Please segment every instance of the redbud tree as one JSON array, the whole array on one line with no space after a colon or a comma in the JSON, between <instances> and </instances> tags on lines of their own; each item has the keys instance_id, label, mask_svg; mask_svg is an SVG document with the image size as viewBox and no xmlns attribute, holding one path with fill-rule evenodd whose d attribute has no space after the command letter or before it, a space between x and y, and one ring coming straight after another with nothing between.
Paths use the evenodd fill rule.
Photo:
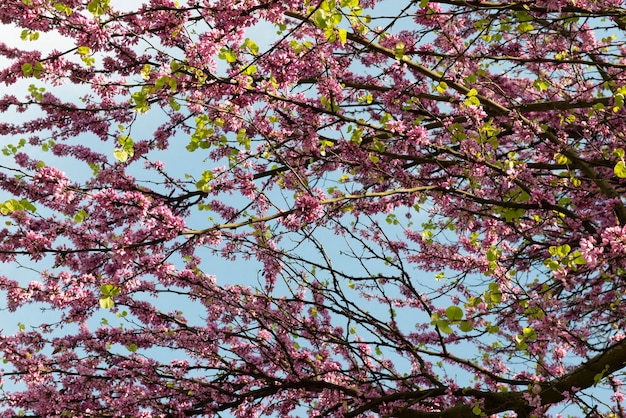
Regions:
<instances>
[{"instance_id":1,"label":"redbud tree","mask_svg":"<svg viewBox=\"0 0 626 418\"><path fill-rule=\"evenodd\" d=\"M626 185L626 3L622 0L461 1L307 0L159 0L128 2L101 0L7 0L0 3L1 169L0 285L3 303L1 416L73 417L470 417L474 416L545 417L571 413L589 416L624 416L622 377L626 363L626 212L624 196Z\"/></svg>"}]
</instances>

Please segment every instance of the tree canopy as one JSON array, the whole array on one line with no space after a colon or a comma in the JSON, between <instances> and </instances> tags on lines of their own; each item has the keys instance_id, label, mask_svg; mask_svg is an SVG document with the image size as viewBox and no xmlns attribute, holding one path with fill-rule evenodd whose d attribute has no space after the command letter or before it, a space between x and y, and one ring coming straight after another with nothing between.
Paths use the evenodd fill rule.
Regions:
<instances>
[{"instance_id":1,"label":"tree canopy","mask_svg":"<svg viewBox=\"0 0 626 418\"><path fill-rule=\"evenodd\" d=\"M545 417L568 413L610 417L624 416L622 375L626 366L626 207L626 3L621 0L470 1L330 0L154 0L128 3L105 0L7 0L0 3L1 168L0 288L5 299L0 347L3 359L0 416L117 417L465 417L478 416Z\"/></svg>"}]
</instances>

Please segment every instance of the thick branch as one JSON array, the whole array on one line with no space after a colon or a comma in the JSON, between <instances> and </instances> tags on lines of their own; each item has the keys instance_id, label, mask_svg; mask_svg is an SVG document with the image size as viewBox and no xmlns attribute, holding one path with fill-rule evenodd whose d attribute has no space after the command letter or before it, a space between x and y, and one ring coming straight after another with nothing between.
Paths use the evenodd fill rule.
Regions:
<instances>
[{"instance_id":1,"label":"thick branch","mask_svg":"<svg viewBox=\"0 0 626 418\"><path fill-rule=\"evenodd\" d=\"M586 389L597 383L598 379L608 376L626 366L626 340L622 340L612 347L594 357L571 372L550 382L539 385L541 389L538 394L542 406L554 404L565 400L568 394L572 394L576 391ZM513 411L526 413L532 409L524 396L533 395L532 389L516 392L497 393L469 390L461 390L458 395L472 396L483 401L482 411L488 415L508 411ZM473 405L469 404L459 404L451 408L436 412L402 409L389 416L397 418L465 418L474 416L472 411Z\"/></svg>"}]
</instances>

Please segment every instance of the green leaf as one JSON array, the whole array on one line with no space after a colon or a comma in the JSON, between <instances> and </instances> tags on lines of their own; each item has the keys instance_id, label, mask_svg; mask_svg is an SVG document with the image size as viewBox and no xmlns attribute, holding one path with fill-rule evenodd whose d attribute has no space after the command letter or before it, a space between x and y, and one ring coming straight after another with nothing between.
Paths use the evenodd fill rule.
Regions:
<instances>
[{"instance_id":1,"label":"green leaf","mask_svg":"<svg viewBox=\"0 0 626 418\"><path fill-rule=\"evenodd\" d=\"M14 212L26 210L32 213L36 212L36 207L32 203L27 200L23 199L19 201L15 199L9 199L0 205L0 214L4 215L8 215Z\"/></svg>"},{"instance_id":2,"label":"green leaf","mask_svg":"<svg viewBox=\"0 0 626 418\"><path fill-rule=\"evenodd\" d=\"M138 350L138 346L136 344L132 343L125 347L131 352L136 352Z\"/></svg>"},{"instance_id":3,"label":"green leaf","mask_svg":"<svg viewBox=\"0 0 626 418\"><path fill-rule=\"evenodd\" d=\"M436 325L439 330L445 334L452 334L453 330L450 328L448 320L441 319L436 322Z\"/></svg>"},{"instance_id":4,"label":"green leaf","mask_svg":"<svg viewBox=\"0 0 626 418\"><path fill-rule=\"evenodd\" d=\"M497 261L500 251L495 247L490 247L486 254L487 261L492 262Z\"/></svg>"},{"instance_id":5,"label":"green leaf","mask_svg":"<svg viewBox=\"0 0 626 418\"><path fill-rule=\"evenodd\" d=\"M121 148L116 148L114 151L114 157L119 161L123 163L124 162L134 155L134 141L130 137L126 136L121 136L118 138L118 142L121 146Z\"/></svg>"},{"instance_id":6,"label":"green leaf","mask_svg":"<svg viewBox=\"0 0 626 418\"><path fill-rule=\"evenodd\" d=\"M177 88L177 79L174 77L169 77L168 82L170 89L172 92L176 92Z\"/></svg>"},{"instance_id":7,"label":"green leaf","mask_svg":"<svg viewBox=\"0 0 626 418\"><path fill-rule=\"evenodd\" d=\"M234 63L237 59L237 55L234 51L227 48L222 48L222 49L218 55L219 58L225 60L229 63Z\"/></svg>"},{"instance_id":8,"label":"green leaf","mask_svg":"<svg viewBox=\"0 0 626 418\"><path fill-rule=\"evenodd\" d=\"M158 90L162 89L163 87L166 83L169 78L169 76L164 76L157 78L154 84L155 88Z\"/></svg>"},{"instance_id":9,"label":"green leaf","mask_svg":"<svg viewBox=\"0 0 626 418\"><path fill-rule=\"evenodd\" d=\"M519 335L516 335L515 337L516 347L521 350L526 350L528 347L527 343L524 340L523 336Z\"/></svg>"},{"instance_id":10,"label":"green leaf","mask_svg":"<svg viewBox=\"0 0 626 418\"><path fill-rule=\"evenodd\" d=\"M254 65L247 65L243 71L246 75L252 75L256 73L257 73L258 70L256 66Z\"/></svg>"},{"instance_id":11,"label":"green leaf","mask_svg":"<svg viewBox=\"0 0 626 418\"><path fill-rule=\"evenodd\" d=\"M550 87L550 83L545 80L538 79L533 82L533 86L538 90L540 91L544 91L548 89Z\"/></svg>"},{"instance_id":12,"label":"green leaf","mask_svg":"<svg viewBox=\"0 0 626 418\"><path fill-rule=\"evenodd\" d=\"M121 288L118 286L110 284L100 285L100 290L104 296L116 296L120 294Z\"/></svg>"},{"instance_id":13,"label":"green leaf","mask_svg":"<svg viewBox=\"0 0 626 418\"><path fill-rule=\"evenodd\" d=\"M89 2L86 9L96 17L98 17L105 13L109 8L109 0L93 0Z\"/></svg>"},{"instance_id":14,"label":"green leaf","mask_svg":"<svg viewBox=\"0 0 626 418\"><path fill-rule=\"evenodd\" d=\"M150 106L148 100L148 95L149 91L147 87L143 87L142 90L131 94L131 100L135 106L135 110L140 113L144 113L148 111Z\"/></svg>"},{"instance_id":15,"label":"green leaf","mask_svg":"<svg viewBox=\"0 0 626 418\"><path fill-rule=\"evenodd\" d=\"M19 202L23 210L26 210L32 213L35 213L36 211L36 207L30 202L27 200L23 199Z\"/></svg>"},{"instance_id":16,"label":"green leaf","mask_svg":"<svg viewBox=\"0 0 626 418\"><path fill-rule=\"evenodd\" d=\"M594 376L594 386L595 386L603 379L604 375L604 373L599 373L595 375Z\"/></svg>"},{"instance_id":17,"label":"green leaf","mask_svg":"<svg viewBox=\"0 0 626 418\"><path fill-rule=\"evenodd\" d=\"M614 101L614 105L612 109L614 111L612 112L617 112L623 107L624 103L624 94L622 93L618 93L613 96Z\"/></svg>"},{"instance_id":18,"label":"green leaf","mask_svg":"<svg viewBox=\"0 0 626 418\"><path fill-rule=\"evenodd\" d=\"M83 208L76 213L74 217L74 221L77 223L81 223L82 222L88 217L88 214Z\"/></svg>"},{"instance_id":19,"label":"green leaf","mask_svg":"<svg viewBox=\"0 0 626 418\"><path fill-rule=\"evenodd\" d=\"M505 219L506 222L510 222L516 219L518 219L522 217L526 212L525 210L520 208L516 209L512 208L508 208L503 211L503 215Z\"/></svg>"},{"instance_id":20,"label":"green leaf","mask_svg":"<svg viewBox=\"0 0 626 418\"><path fill-rule=\"evenodd\" d=\"M445 313L448 318L452 321L457 321L462 319L463 317L463 311L460 307L453 305L447 308Z\"/></svg>"},{"instance_id":21,"label":"green leaf","mask_svg":"<svg viewBox=\"0 0 626 418\"><path fill-rule=\"evenodd\" d=\"M29 85L28 90L32 97L39 102L43 100L43 96L45 92L45 88L41 87L39 88L34 85L35 84L30 84L32 85ZM38 79L40 75L40 71L39 71L36 66L33 75Z\"/></svg>"},{"instance_id":22,"label":"green leaf","mask_svg":"<svg viewBox=\"0 0 626 418\"><path fill-rule=\"evenodd\" d=\"M118 143L125 149L133 149L134 142L131 137L125 136L120 136L118 139Z\"/></svg>"},{"instance_id":23,"label":"green leaf","mask_svg":"<svg viewBox=\"0 0 626 418\"><path fill-rule=\"evenodd\" d=\"M502 299L502 295L501 291L495 291L489 293L489 299L490 299L492 303L496 304L500 303Z\"/></svg>"},{"instance_id":24,"label":"green leaf","mask_svg":"<svg viewBox=\"0 0 626 418\"><path fill-rule=\"evenodd\" d=\"M480 106L480 101L477 97L473 96L472 97L468 97L465 101L464 99L464 104L467 106L476 106L476 107Z\"/></svg>"},{"instance_id":25,"label":"green leaf","mask_svg":"<svg viewBox=\"0 0 626 418\"><path fill-rule=\"evenodd\" d=\"M322 29L326 29L328 26L329 17L328 19L329 12L320 8L314 13L313 17L313 21L317 27L321 28Z\"/></svg>"},{"instance_id":26,"label":"green leaf","mask_svg":"<svg viewBox=\"0 0 626 418\"><path fill-rule=\"evenodd\" d=\"M22 30L22 31L20 35L20 39L26 41L26 40L33 41L37 40L39 37L39 32L34 32L27 29Z\"/></svg>"},{"instance_id":27,"label":"green leaf","mask_svg":"<svg viewBox=\"0 0 626 418\"><path fill-rule=\"evenodd\" d=\"M28 63L24 63L21 67L22 72L25 77L29 77L33 72L33 68L32 64Z\"/></svg>"},{"instance_id":28,"label":"green leaf","mask_svg":"<svg viewBox=\"0 0 626 418\"><path fill-rule=\"evenodd\" d=\"M92 171L94 176L95 176L99 173L100 169L100 166L96 164L92 163L88 163L88 165Z\"/></svg>"},{"instance_id":29,"label":"green leaf","mask_svg":"<svg viewBox=\"0 0 626 418\"><path fill-rule=\"evenodd\" d=\"M488 323L485 329L488 333L493 334L495 334L499 332L499 326L497 325L492 325L489 323Z\"/></svg>"},{"instance_id":30,"label":"green leaf","mask_svg":"<svg viewBox=\"0 0 626 418\"><path fill-rule=\"evenodd\" d=\"M532 318L542 320L545 315L543 311L540 308L536 307L529 307L524 310L524 314L529 317Z\"/></svg>"},{"instance_id":31,"label":"green leaf","mask_svg":"<svg viewBox=\"0 0 626 418\"><path fill-rule=\"evenodd\" d=\"M405 46L404 42L398 42L394 50L394 55L397 60L402 60L403 57L405 52Z\"/></svg>"},{"instance_id":32,"label":"green leaf","mask_svg":"<svg viewBox=\"0 0 626 418\"><path fill-rule=\"evenodd\" d=\"M570 245L566 244L565 244L558 247L557 248L556 254L561 257L565 257L566 256L570 253L571 249Z\"/></svg>"},{"instance_id":33,"label":"green leaf","mask_svg":"<svg viewBox=\"0 0 626 418\"><path fill-rule=\"evenodd\" d=\"M151 67L149 64L145 64L142 68L140 72L141 76L144 80L148 80L150 77Z\"/></svg>"},{"instance_id":34,"label":"green leaf","mask_svg":"<svg viewBox=\"0 0 626 418\"><path fill-rule=\"evenodd\" d=\"M466 320L462 320L459 325L459 329L463 332L469 332L473 330L473 326L470 322Z\"/></svg>"},{"instance_id":35,"label":"green leaf","mask_svg":"<svg viewBox=\"0 0 626 418\"><path fill-rule=\"evenodd\" d=\"M182 68L184 68L184 64L181 63L181 62L174 60L173 59L170 63L170 69L172 73L176 73L177 72Z\"/></svg>"},{"instance_id":36,"label":"green leaf","mask_svg":"<svg viewBox=\"0 0 626 418\"><path fill-rule=\"evenodd\" d=\"M607 364L602 371L594 375L594 386L595 386L605 377L607 370L608 372L609 367Z\"/></svg>"},{"instance_id":37,"label":"green leaf","mask_svg":"<svg viewBox=\"0 0 626 418\"><path fill-rule=\"evenodd\" d=\"M178 103L174 97L171 97L169 101L169 105L173 110L178 111L181 109L181 105Z\"/></svg>"},{"instance_id":38,"label":"green leaf","mask_svg":"<svg viewBox=\"0 0 626 418\"><path fill-rule=\"evenodd\" d=\"M551 258L544 260L544 264L549 270L554 271L558 270L561 267L559 262Z\"/></svg>"},{"instance_id":39,"label":"green leaf","mask_svg":"<svg viewBox=\"0 0 626 418\"><path fill-rule=\"evenodd\" d=\"M570 161L569 158L560 153L556 153L554 156L555 161L560 165L564 165L569 164Z\"/></svg>"}]
</instances>

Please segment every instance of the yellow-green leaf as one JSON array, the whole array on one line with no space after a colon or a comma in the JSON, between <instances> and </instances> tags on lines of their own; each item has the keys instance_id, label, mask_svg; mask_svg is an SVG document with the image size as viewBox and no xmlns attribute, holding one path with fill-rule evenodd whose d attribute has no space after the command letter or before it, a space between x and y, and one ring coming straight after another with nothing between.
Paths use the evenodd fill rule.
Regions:
<instances>
[{"instance_id":1,"label":"yellow-green leaf","mask_svg":"<svg viewBox=\"0 0 626 418\"><path fill-rule=\"evenodd\" d=\"M536 340L537 336L537 335L535 330L531 328L526 327L522 329L522 334L525 340L532 341Z\"/></svg>"},{"instance_id":2,"label":"yellow-green leaf","mask_svg":"<svg viewBox=\"0 0 626 418\"><path fill-rule=\"evenodd\" d=\"M615 165L614 169L614 173L620 178L626 178L626 164L624 161L620 161Z\"/></svg>"},{"instance_id":3,"label":"yellow-green leaf","mask_svg":"<svg viewBox=\"0 0 626 418\"><path fill-rule=\"evenodd\" d=\"M526 33L532 31L534 28L532 24L528 22L524 22L520 24L517 29L519 33Z\"/></svg>"},{"instance_id":4,"label":"yellow-green leaf","mask_svg":"<svg viewBox=\"0 0 626 418\"><path fill-rule=\"evenodd\" d=\"M533 82L533 86L538 90L540 91L544 91L548 89L550 87L550 83L544 80L538 79Z\"/></svg>"},{"instance_id":5,"label":"yellow-green leaf","mask_svg":"<svg viewBox=\"0 0 626 418\"><path fill-rule=\"evenodd\" d=\"M342 28L338 29L339 39L342 45L346 45L345 44L347 41L347 30Z\"/></svg>"},{"instance_id":6,"label":"yellow-green leaf","mask_svg":"<svg viewBox=\"0 0 626 418\"><path fill-rule=\"evenodd\" d=\"M114 150L114 156L118 161L122 162L122 163L127 161L129 157L129 155L127 151L123 149L119 148L118 148Z\"/></svg>"},{"instance_id":7,"label":"yellow-green leaf","mask_svg":"<svg viewBox=\"0 0 626 418\"><path fill-rule=\"evenodd\" d=\"M114 301L113 300L110 296L104 296L99 298L100 306L104 309L110 309L114 307L115 305Z\"/></svg>"},{"instance_id":8,"label":"yellow-green leaf","mask_svg":"<svg viewBox=\"0 0 626 418\"><path fill-rule=\"evenodd\" d=\"M250 53L254 55L257 55L259 51L259 48L257 44L252 40L248 38L246 38L243 44L243 46L247 48Z\"/></svg>"}]
</instances>

